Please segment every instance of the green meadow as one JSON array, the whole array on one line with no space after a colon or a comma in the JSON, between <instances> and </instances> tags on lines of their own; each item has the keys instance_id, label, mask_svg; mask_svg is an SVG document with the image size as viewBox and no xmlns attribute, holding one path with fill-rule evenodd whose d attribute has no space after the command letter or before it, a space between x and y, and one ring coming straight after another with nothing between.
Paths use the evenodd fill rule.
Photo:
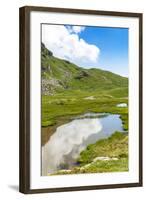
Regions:
<instances>
[{"instance_id":1,"label":"green meadow","mask_svg":"<svg viewBox=\"0 0 146 200\"><path fill-rule=\"evenodd\" d=\"M126 103L128 106L128 79L107 71L105 71L98 69L89 69L89 70L81 68L67 61L59 59L54 57L52 52L50 52L42 43L42 103L41 107L42 117L42 146L47 142L46 131L44 135L43 129L44 130L55 130L60 124L64 124L72 120L73 117L89 112L98 113L104 113L119 114L122 121L123 127L126 133L116 132L108 138L100 140L88 146L85 150L81 152L79 157L77 160L78 166L76 166L70 170L61 170L54 174L65 174L84 173L128 171L128 107L118 107L117 105L121 103ZM53 133L53 131L50 134L48 131L48 135Z\"/></svg>"}]
</instances>

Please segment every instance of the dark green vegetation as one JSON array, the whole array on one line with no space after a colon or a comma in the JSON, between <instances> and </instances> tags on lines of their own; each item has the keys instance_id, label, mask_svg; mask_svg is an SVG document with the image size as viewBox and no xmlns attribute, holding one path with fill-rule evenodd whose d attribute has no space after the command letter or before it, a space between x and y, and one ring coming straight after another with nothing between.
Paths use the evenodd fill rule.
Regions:
<instances>
[{"instance_id":1,"label":"dark green vegetation","mask_svg":"<svg viewBox=\"0 0 146 200\"><path fill-rule=\"evenodd\" d=\"M53 52L49 51L42 43L41 47L42 85L42 127L43 131L47 126L47 131L51 130L48 137L42 133L42 145L47 141L53 132L52 130L60 124L62 124L70 120L74 116L88 112L107 113L111 113L120 114L123 124L124 129L128 131L128 107L117 107L117 104L122 103L128 103L128 79L113 73L99 69L85 69L77 66L69 61L60 59L53 56ZM121 133L115 133L114 135L107 139L99 141L97 143L89 145L85 151L81 153L79 160L80 167L76 167L70 172L57 172L62 174L71 173L100 172L124 171L128 171L128 135ZM110 160L98 160L93 162L94 158L99 157L103 157L106 156L110 158Z\"/></svg>"},{"instance_id":2,"label":"dark green vegetation","mask_svg":"<svg viewBox=\"0 0 146 200\"><path fill-rule=\"evenodd\" d=\"M75 167L71 170L61 171L57 172L57 174L64 174L85 173L106 172L117 172L128 171L128 135L119 132L115 132L112 136L106 139L101 139L103 140L98 141L94 144L90 144L86 149L85 151L81 152L80 156L78 159L79 166Z\"/></svg>"}]
</instances>

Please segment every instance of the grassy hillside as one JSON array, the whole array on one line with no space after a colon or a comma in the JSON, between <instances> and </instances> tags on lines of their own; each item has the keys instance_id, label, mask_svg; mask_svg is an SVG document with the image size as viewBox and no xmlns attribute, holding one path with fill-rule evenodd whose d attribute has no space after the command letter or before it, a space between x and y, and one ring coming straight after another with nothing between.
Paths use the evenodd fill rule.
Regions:
<instances>
[{"instance_id":1,"label":"grassy hillside","mask_svg":"<svg viewBox=\"0 0 146 200\"><path fill-rule=\"evenodd\" d=\"M88 112L101 113L108 113L119 114L122 121L124 130L128 130L128 107L118 107L117 105L121 103L126 103L128 106L128 79L113 73L99 69L91 68L93 69L84 69L66 60L64 60L54 57L52 52L47 49L44 44L41 44L41 50L42 90L42 104L41 108L42 116L42 130L41 135L42 147L47 142L58 126L66 123L72 119L72 117ZM119 132L116 132L109 138L104 139L88 146L80 155L78 159L79 166L71 170L59 171L55 174L79 173L98 172L128 171L128 134L124 134Z\"/></svg>"},{"instance_id":2,"label":"grassy hillside","mask_svg":"<svg viewBox=\"0 0 146 200\"><path fill-rule=\"evenodd\" d=\"M96 90L97 91L109 90L113 89L113 94L115 87L119 89L123 88L127 91L128 79L119 75L110 72L95 68L90 69L86 69L79 67L76 65L66 60L64 60L54 57L52 52L47 49L46 48L44 44L42 43L41 47L42 61L41 59L42 73L42 93L45 95L49 95L66 90L67 91L73 90L89 91L91 92Z\"/></svg>"},{"instance_id":3,"label":"grassy hillside","mask_svg":"<svg viewBox=\"0 0 146 200\"><path fill-rule=\"evenodd\" d=\"M120 76L116 74L98 69L84 69L73 64L68 61L60 59L54 57L52 52L47 49L42 42L41 49L42 83L42 127L51 126L56 124L60 121L70 118L70 116L75 115L86 112L105 112L116 113L120 114L124 124L125 129L128 129L128 108L119 108L115 106L119 103L128 103L128 79Z\"/></svg>"},{"instance_id":4,"label":"grassy hillside","mask_svg":"<svg viewBox=\"0 0 146 200\"><path fill-rule=\"evenodd\" d=\"M60 59L54 57L52 52L47 49L42 42L41 48L42 48L41 54L42 75L42 125L43 127L55 125L59 119L59 121L70 116L75 115L86 112L104 112L117 113L121 114L122 119L125 124L125 128L128 129L128 118L127 114L128 110L127 108L117 108L116 105L123 102L128 103L127 96L128 98L128 79L107 71L102 70L93 68L94 69L84 69L73 64L68 61Z\"/></svg>"}]
</instances>

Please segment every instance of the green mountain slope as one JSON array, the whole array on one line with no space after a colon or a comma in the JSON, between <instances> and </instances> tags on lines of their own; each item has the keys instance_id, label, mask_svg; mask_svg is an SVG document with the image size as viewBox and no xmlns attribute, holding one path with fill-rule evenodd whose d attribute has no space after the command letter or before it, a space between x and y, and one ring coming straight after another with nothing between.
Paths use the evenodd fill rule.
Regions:
<instances>
[{"instance_id":1,"label":"green mountain slope","mask_svg":"<svg viewBox=\"0 0 146 200\"><path fill-rule=\"evenodd\" d=\"M113 89L118 88L120 90L124 88L127 94L128 79L119 75L115 74L111 72L95 68L87 69L82 68L66 60L61 59L54 57L52 52L47 49L43 43L41 45L41 56L42 78L42 94L45 95L51 95L58 92L65 91L63 90L69 91L76 90L87 91L91 92L92 91L115 90Z\"/></svg>"}]
</instances>

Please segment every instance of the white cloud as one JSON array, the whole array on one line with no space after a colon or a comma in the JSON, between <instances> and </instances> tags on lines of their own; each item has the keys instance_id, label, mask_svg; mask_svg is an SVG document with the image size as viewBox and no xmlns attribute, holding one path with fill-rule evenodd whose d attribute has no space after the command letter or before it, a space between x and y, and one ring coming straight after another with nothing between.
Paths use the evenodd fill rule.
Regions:
<instances>
[{"instance_id":1,"label":"white cloud","mask_svg":"<svg viewBox=\"0 0 146 200\"><path fill-rule=\"evenodd\" d=\"M81 33L79 32L84 31L85 27L81 26L73 26L72 28L75 33Z\"/></svg>"},{"instance_id":2,"label":"white cloud","mask_svg":"<svg viewBox=\"0 0 146 200\"><path fill-rule=\"evenodd\" d=\"M78 34L85 30L85 27L83 26L67 26L67 28L70 33L74 33Z\"/></svg>"},{"instance_id":3,"label":"white cloud","mask_svg":"<svg viewBox=\"0 0 146 200\"><path fill-rule=\"evenodd\" d=\"M98 47L92 44L88 44L86 41L81 38L79 38L79 33L85 29L85 27L77 26L70 26L66 27L62 25L43 25L42 28L42 41L46 46L47 48L53 52L54 56L55 56L59 58L68 60L80 66L86 67L91 66L97 64L99 54L100 50Z\"/></svg>"}]
</instances>

